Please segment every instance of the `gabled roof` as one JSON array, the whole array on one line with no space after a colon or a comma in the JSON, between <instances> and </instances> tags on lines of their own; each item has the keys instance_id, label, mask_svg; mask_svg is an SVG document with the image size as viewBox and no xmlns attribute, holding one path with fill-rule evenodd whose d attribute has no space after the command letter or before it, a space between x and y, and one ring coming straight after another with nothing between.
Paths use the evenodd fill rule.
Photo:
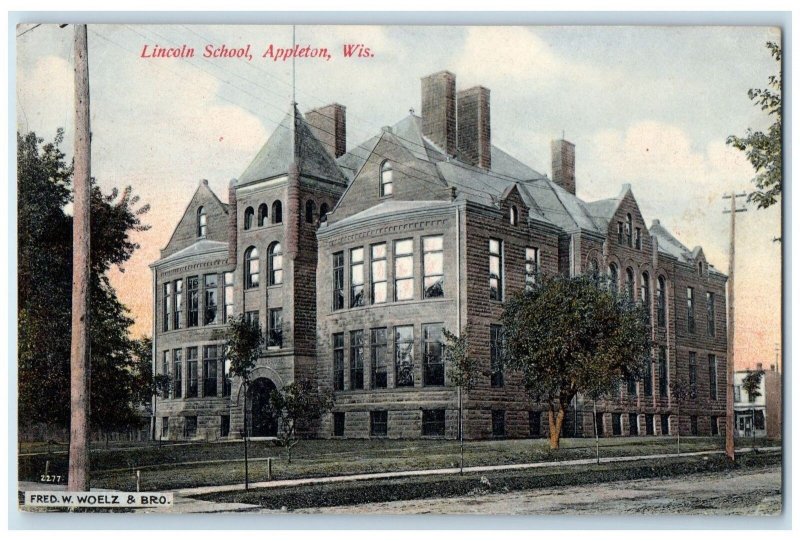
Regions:
<instances>
[{"instance_id":1,"label":"gabled roof","mask_svg":"<svg viewBox=\"0 0 800 541\"><path fill-rule=\"evenodd\" d=\"M219 252L227 252L229 245L225 242L216 241L205 239L200 239L192 244L166 257L160 259L153 263L152 266L160 265L184 258Z\"/></svg>"},{"instance_id":2,"label":"gabled roof","mask_svg":"<svg viewBox=\"0 0 800 541\"><path fill-rule=\"evenodd\" d=\"M694 258L692 252L668 231L665 227L661 225L659 220L654 220L649 229L650 233L658 239L658 250L677 259L682 262L691 262Z\"/></svg>"},{"instance_id":3,"label":"gabled roof","mask_svg":"<svg viewBox=\"0 0 800 541\"><path fill-rule=\"evenodd\" d=\"M287 174L291 163L295 161L298 163L300 174L345 183L346 179L334 160L315 136L301 114L293 103L291 110L285 116L253 160L238 179L237 185L241 186L255 182Z\"/></svg>"}]
</instances>

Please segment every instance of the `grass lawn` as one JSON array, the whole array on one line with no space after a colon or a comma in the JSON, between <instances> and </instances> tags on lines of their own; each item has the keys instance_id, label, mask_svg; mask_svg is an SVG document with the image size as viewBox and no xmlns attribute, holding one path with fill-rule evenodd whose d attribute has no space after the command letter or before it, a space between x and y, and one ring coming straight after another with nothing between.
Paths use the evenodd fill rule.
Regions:
<instances>
[{"instance_id":1,"label":"grass lawn","mask_svg":"<svg viewBox=\"0 0 800 541\"><path fill-rule=\"evenodd\" d=\"M452 467L458 466L459 443L451 440L310 440L301 442L294 448L292 462L288 463L283 449L267 442L249 442L249 473L251 482L267 480L267 458L272 457L273 479L281 479ZM135 471L141 471L141 491L163 490L202 486L241 483L244 477L243 442L229 442L156 445L152 443L121 446L108 449L102 444L97 445L91 454L92 486L123 490L136 490ZM465 466L509 464L595 457L595 440L582 438L561 440L561 450L551 452L547 439L476 441L465 442ZM618 437L600 439L600 454L605 457L673 453L677 452L676 439L672 437ZM38 481L49 460L49 474L66 475L67 455L62 452L48 454L41 444L20 444L19 480ZM724 445L724 438L681 437L681 452L722 449ZM736 443L741 446L752 446L752 440L745 439ZM768 447L776 443L759 440L756 445Z\"/></svg>"}]
</instances>

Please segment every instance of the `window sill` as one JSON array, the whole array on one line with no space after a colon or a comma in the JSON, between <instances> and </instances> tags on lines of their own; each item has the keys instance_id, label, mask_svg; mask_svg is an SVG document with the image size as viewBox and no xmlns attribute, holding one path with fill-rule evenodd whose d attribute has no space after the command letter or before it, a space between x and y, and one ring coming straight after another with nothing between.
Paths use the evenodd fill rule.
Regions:
<instances>
[{"instance_id":1,"label":"window sill","mask_svg":"<svg viewBox=\"0 0 800 541\"><path fill-rule=\"evenodd\" d=\"M373 308L391 307L422 303L452 302L454 299L444 296L442 297L438 297L418 299L413 299L398 301L388 301L380 303L367 304L359 306L335 309L331 309L328 315L338 314L338 313L364 310Z\"/></svg>"}]
</instances>

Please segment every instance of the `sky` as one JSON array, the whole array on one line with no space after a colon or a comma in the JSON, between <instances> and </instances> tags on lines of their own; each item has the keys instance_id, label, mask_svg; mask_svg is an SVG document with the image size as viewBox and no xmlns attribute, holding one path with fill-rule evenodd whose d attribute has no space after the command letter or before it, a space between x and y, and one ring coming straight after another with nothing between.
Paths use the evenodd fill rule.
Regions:
<instances>
[{"instance_id":1,"label":"sky","mask_svg":"<svg viewBox=\"0 0 800 541\"><path fill-rule=\"evenodd\" d=\"M587 201L617 196L624 183L630 183L648 225L657 218L687 247L702 246L709 262L724 273L728 268L729 220L722 194L750 189L753 170L742 153L725 145L727 135L743 135L747 128L767 129L770 119L746 97L749 88L763 88L779 68L764 43L780 40L779 29L764 27L616 27L556 26L512 27L297 26L296 44L329 49L332 59L296 59L296 100L302 112L336 101L346 106L348 149L420 107L420 77L444 69L456 73L458 90L479 84L491 89L491 130L493 143L542 173L550 174L550 140L563 136L576 144L577 195ZM262 56L269 46L291 48L291 26L91 25L88 31L91 93L92 173L104 191L129 185L152 209L144 217L152 229L134 236L141 247L111 280L131 312L135 336L152 334L152 276L148 265L157 259L202 178L225 202L229 180L241 174L288 110L292 97L292 62ZM781 325L781 244L772 241L781 234L780 207L737 214L736 267L736 368L774 364ZM62 148L71 159L73 143L73 28L43 25L17 37L17 128L51 140L60 126L67 131ZM194 58L142 58L142 48L185 46L195 48ZM235 48L251 45L252 60L201 57L208 45ZM364 44L373 55L365 58L344 58L343 44Z\"/></svg>"}]
</instances>

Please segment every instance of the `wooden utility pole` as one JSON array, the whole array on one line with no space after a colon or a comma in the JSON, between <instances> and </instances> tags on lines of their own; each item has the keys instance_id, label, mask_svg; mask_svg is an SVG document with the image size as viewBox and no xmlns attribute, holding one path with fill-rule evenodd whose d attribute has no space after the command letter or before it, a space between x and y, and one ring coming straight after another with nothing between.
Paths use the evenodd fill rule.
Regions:
<instances>
[{"instance_id":1,"label":"wooden utility pole","mask_svg":"<svg viewBox=\"0 0 800 541\"><path fill-rule=\"evenodd\" d=\"M735 259L735 221L737 212L745 212L746 208L736 210L736 197L746 197L745 193L738 194L732 193L723 195L723 199L731 199L731 208L722 212L731 214L728 280L728 314L727 318L728 322L727 328L728 332L728 354L726 366L726 444L726 455L731 461L735 460L734 439L734 376L735 366L734 343L735 331L734 308L734 281Z\"/></svg>"},{"instance_id":2,"label":"wooden utility pole","mask_svg":"<svg viewBox=\"0 0 800 541\"><path fill-rule=\"evenodd\" d=\"M90 190L91 167L90 132L90 120L87 25L75 25L74 49L75 67L75 142L73 188L73 265L70 382L70 434L68 480L68 491L88 491L90 486L89 475L90 366L89 311L90 291Z\"/></svg>"}]
</instances>

